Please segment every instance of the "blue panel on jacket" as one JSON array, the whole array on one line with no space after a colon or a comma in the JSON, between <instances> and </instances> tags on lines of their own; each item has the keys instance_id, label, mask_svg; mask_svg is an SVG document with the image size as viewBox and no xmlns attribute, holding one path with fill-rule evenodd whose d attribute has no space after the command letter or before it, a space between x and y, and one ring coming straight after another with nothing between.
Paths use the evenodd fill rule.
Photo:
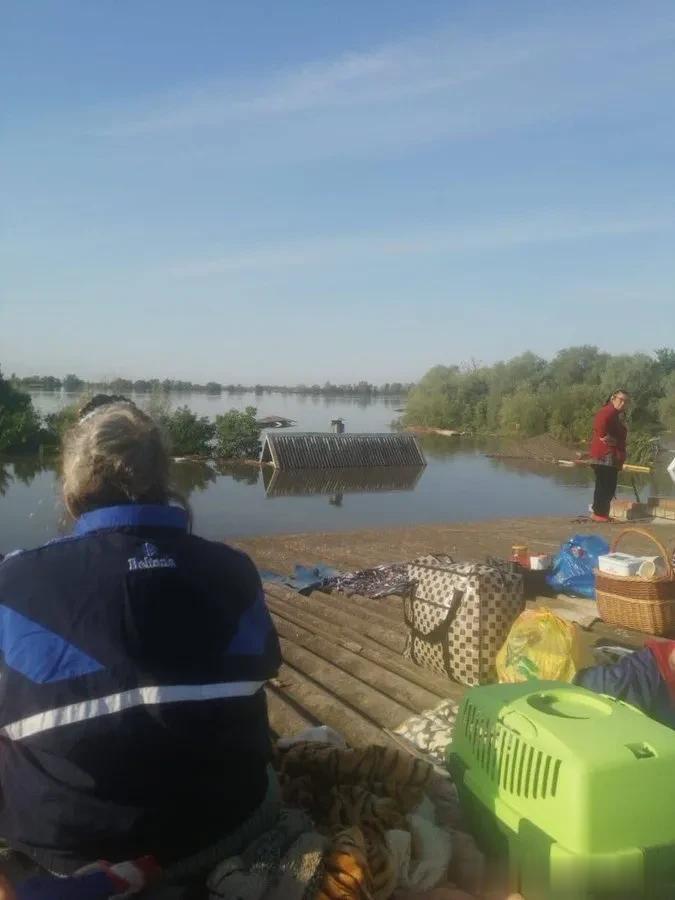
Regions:
<instances>
[{"instance_id":1,"label":"blue panel on jacket","mask_svg":"<svg viewBox=\"0 0 675 900\"><path fill-rule=\"evenodd\" d=\"M104 669L101 664L56 634L18 612L4 605L0 605L0 652L4 655L7 666L34 682L41 684L48 684L93 673Z\"/></svg>"},{"instance_id":2,"label":"blue panel on jacket","mask_svg":"<svg viewBox=\"0 0 675 900\"><path fill-rule=\"evenodd\" d=\"M263 592L259 591L255 600L248 609L244 611L240 617L237 630L227 648L228 654L237 655L260 656L264 654L268 637L272 629L271 618L267 609Z\"/></svg>"}]
</instances>

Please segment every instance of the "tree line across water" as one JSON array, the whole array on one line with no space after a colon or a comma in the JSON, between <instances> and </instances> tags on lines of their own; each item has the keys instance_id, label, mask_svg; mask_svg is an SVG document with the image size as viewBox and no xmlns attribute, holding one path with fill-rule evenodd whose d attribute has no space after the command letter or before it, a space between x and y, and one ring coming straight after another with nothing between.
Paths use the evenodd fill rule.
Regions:
<instances>
[{"instance_id":1,"label":"tree line across water","mask_svg":"<svg viewBox=\"0 0 675 900\"><path fill-rule=\"evenodd\" d=\"M429 370L409 394L403 424L452 429L474 433L515 434L526 436L549 434L562 441L582 441L589 437L593 415L613 391L622 388L631 393L630 428L633 435L652 436L675 428L675 350L663 347L651 355L643 353L614 355L602 352L595 346L579 346L562 350L550 361L530 352L490 366L474 363L462 366L437 366Z\"/></svg>"},{"instance_id":2,"label":"tree line across water","mask_svg":"<svg viewBox=\"0 0 675 900\"><path fill-rule=\"evenodd\" d=\"M70 393L79 393L103 390L115 394L151 394L160 391L168 393L199 393L212 395L253 393L259 395L272 393L306 395L349 396L403 396L411 388L412 384L397 382L376 385L364 380L355 383L335 384L328 381L321 385L317 384L309 385L302 384L293 386L283 385L257 384L247 386L240 384L223 384L211 381L204 384L172 379L135 379L117 378L103 382L89 382L72 373L63 377L32 375L20 378L13 374L9 379L13 386L26 390L63 391Z\"/></svg>"},{"instance_id":3,"label":"tree line across water","mask_svg":"<svg viewBox=\"0 0 675 900\"><path fill-rule=\"evenodd\" d=\"M172 453L177 456L206 456L232 460L257 458L259 451L260 429L256 420L257 409L249 406L243 411L233 409L215 417L213 421L205 416L198 416L185 405L171 411L167 393L160 391L150 395L145 409L159 424L163 430ZM66 406L58 412L42 416L34 407L30 395L2 376L0 370L0 453L29 453L39 451L58 452L65 432L77 421L81 402Z\"/></svg>"},{"instance_id":4,"label":"tree line across water","mask_svg":"<svg viewBox=\"0 0 675 900\"><path fill-rule=\"evenodd\" d=\"M77 419L77 403L65 407L57 413L41 416L34 408L28 391L63 391L85 397L100 392L123 396L146 395L151 399L143 403L163 428L173 453L177 456L215 456L222 459L251 459L257 456L261 429L256 423L256 408L248 407L245 411L231 410L212 420L205 416L198 416L185 405L171 411L168 399L171 394L199 393L211 395L253 393L258 396L271 393L317 396L373 398L378 397L403 397L412 385L397 382L375 385L365 381L347 384L335 384L286 386L257 384L253 386L225 385L215 382L202 384L172 379L115 379L104 382L88 382L73 373L64 377L32 375L20 378L13 374L6 380L0 371L0 453L30 452L40 450L58 450L64 433Z\"/></svg>"},{"instance_id":5,"label":"tree line across water","mask_svg":"<svg viewBox=\"0 0 675 900\"><path fill-rule=\"evenodd\" d=\"M643 353L612 355L590 345L563 349L550 361L529 352L491 366L476 364L433 367L416 386L393 383L378 388L363 381L355 385L278 388L256 385L255 393L277 390L293 393L399 395L409 389L403 423L484 434L516 434L524 437L548 433L562 441L580 441L588 439L592 417L611 392L621 387L631 394L630 429L634 443L675 428L675 350L663 347L650 355ZM251 406L244 412L233 410L211 421L184 406L171 412L166 398L171 392L192 391L217 392L214 387L170 380L130 381L119 379L101 386L109 393L150 393L150 410L162 424L177 455L204 455L215 450L220 457L238 458L255 456L260 430L255 423L256 410ZM50 376L25 379L3 379L0 372L0 453L58 446L64 430L76 419L76 407L68 407L53 415L39 416L26 389L62 389L90 394L96 388L73 375L61 380ZM220 392L245 392L251 388L218 385Z\"/></svg>"}]
</instances>

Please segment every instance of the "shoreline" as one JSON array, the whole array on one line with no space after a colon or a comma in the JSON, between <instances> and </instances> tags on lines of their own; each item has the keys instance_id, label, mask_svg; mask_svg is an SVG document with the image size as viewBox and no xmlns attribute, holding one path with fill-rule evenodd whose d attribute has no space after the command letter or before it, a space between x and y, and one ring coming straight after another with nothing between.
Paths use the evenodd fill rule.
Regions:
<instances>
[{"instance_id":1,"label":"shoreline","mask_svg":"<svg viewBox=\"0 0 675 900\"><path fill-rule=\"evenodd\" d=\"M424 435L431 434L449 437L474 437L477 436L468 431L464 431L451 429L443 429L429 426L413 425L407 425L402 429L406 432L418 435Z\"/></svg>"},{"instance_id":2,"label":"shoreline","mask_svg":"<svg viewBox=\"0 0 675 900\"><path fill-rule=\"evenodd\" d=\"M555 553L562 543L576 533L599 534L611 544L624 528L631 528L631 522L608 525L595 523L566 516L506 518L468 522L447 522L328 532L285 533L248 537L224 536L227 543L247 553L259 568L291 575L296 564L312 565L325 564L348 572L388 563L404 562L429 553L445 552L458 561L483 562L487 556L509 558L513 544L525 544L532 552ZM659 520L646 526L654 531L670 551L675 547L675 521ZM643 548L645 539L631 537L622 542L622 549ZM645 523L636 523L637 527L644 528Z\"/></svg>"}]
</instances>

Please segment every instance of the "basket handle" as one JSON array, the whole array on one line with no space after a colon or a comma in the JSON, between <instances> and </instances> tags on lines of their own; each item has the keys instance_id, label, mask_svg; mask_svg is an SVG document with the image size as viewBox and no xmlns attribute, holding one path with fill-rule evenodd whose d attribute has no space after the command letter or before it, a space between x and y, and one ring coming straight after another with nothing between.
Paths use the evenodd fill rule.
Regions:
<instances>
[{"instance_id":1,"label":"basket handle","mask_svg":"<svg viewBox=\"0 0 675 900\"><path fill-rule=\"evenodd\" d=\"M622 530L617 536L612 545L611 551L615 552L619 543L625 535L632 533L645 537L652 541L658 548L667 568L667 577L673 579L673 570L671 556L663 544L652 534L646 530L640 528L632 527Z\"/></svg>"}]
</instances>

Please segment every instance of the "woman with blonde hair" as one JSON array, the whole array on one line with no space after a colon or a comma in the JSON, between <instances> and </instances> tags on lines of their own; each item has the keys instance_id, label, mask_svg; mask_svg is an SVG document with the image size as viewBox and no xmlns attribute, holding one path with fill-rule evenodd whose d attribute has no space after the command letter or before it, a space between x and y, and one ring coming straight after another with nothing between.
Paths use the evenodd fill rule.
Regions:
<instances>
[{"instance_id":1,"label":"woman with blonde hair","mask_svg":"<svg viewBox=\"0 0 675 900\"><path fill-rule=\"evenodd\" d=\"M264 831L270 795L267 766L272 752L263 683L277 673L280 661L279 643L267 609L258 573L249 558L225 545L191 535L187 510L170 502L169 457L158 425L131 402L103 397L89 404L65 440L62 464L64 504L75 519L73 534L44 546L7 557L0 566L0 835L13 848L53 873L68 874L97 859L119 861L152 854L162 866L199 855L225 841L229 852L238 852L229 838L240 833L250 840L257 816Z\"/></svg>"}]
</instances>

